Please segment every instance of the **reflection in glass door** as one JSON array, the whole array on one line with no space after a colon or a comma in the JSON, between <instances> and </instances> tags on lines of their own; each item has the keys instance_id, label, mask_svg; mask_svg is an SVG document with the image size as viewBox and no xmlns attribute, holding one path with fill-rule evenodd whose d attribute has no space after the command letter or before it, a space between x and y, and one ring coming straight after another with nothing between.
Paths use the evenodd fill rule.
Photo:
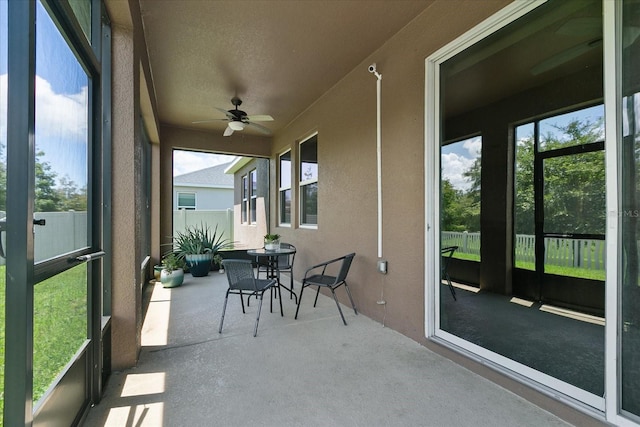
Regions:
<instances>
[{"instance_id":1,"label":"reflection in glass door","mask_svg":"<svg viewBox=\"0 0 640 427\"><path fill-rule=\"evenodd\" d=\"M482 135L481 172L478 176L482 187L479 223L481 256L477 260L453 259L447 272L454 282L470 285L456 289L457 301L439 285L435 335L530 379L596 408L604 408L604 282L576 274L587 270L603 277L604 188L602 82L602 0L550 0L514 16L513 21L501 27L487 25L484 37L473 41L462 39L437 60L437 110L433 143L439 145L443 179L446 172L445 143ZM463 210L450 208L451 191L444 178L439 189L440 199L440 246L449 241L451 219ZM581 46L579 58L563 52L575 52L575 46ZM583 24L580 34L572 30ZM525 5L512 3L514 9Z\"/></svg>"}]
</instances>

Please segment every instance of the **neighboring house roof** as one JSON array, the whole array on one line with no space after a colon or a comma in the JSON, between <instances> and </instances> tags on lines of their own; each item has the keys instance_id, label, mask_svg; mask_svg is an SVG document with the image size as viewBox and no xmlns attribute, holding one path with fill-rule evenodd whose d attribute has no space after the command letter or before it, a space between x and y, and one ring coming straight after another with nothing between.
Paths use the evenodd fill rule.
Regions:
<instances>
[{"instance_id":1,"label":"neighboring house roof","mask_svg":"<svg viewBox=\"0 0 640 427\"><path fill-rule=\"evenodd\" d=\"M234 188L234 179L233 175L225 174L225 170L230 166L232 162L230 162L176 176L173 178L174 186L210 187L227 188Z\"/></svg>"}]
</instances>

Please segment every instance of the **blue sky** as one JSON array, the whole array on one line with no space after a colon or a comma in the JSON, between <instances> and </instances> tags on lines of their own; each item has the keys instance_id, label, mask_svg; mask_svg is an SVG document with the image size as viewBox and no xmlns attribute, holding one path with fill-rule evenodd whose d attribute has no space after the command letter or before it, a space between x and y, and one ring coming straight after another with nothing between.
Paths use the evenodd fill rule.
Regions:
<instances>
[{"instance_id":1,"label":"blue sky","mask_svg":"<svg viewBox=\"0 0 640 427\"><path fill-rule=\"evenodd\" d=\"M80 188L87 184L88 110L88 94L87 90L89 81L87 75L40 3L37 3L36 20L36 149L45 153L41 160L50 164L58 179L67 176ZM7 0L0 0L0 116L3 122L0 126L0 142L6 147L6 113L7 57L6 53L7 27Z\"/></svg>"},{"instance_id":2,"label":"blue sky","mask_svg":"<svg viewBox=\"0 0 640 427\"><path fill-rule=\"evenodd\" d=\"M173 176L180 175L232 161L237 157L233 156L190 151L182 150L174 150L173 159L174 161Z\"/></svg>"}]
</instances>

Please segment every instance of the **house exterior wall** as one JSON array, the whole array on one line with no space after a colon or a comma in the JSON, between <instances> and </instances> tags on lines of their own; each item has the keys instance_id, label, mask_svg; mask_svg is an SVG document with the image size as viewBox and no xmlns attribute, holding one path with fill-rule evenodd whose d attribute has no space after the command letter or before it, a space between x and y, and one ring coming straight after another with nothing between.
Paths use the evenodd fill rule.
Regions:
<instances>
[{"instance_id":1,"label":"house exterior wall","mask_svg":"<svg viewBox=\"0 0 640 427\"><path fill-rule=\"evenodd\" d=\"M179 192L196 193L196 210L219 210L228 209L233 206L234 188L208 188L193 186L189 186L175 185L173 193L173 210L177 210L177 193Z\"/></svg>"},{"instance_id":2,"label":"house exterior wall","mask_svg":"<svg viewBox=\"0 0 640 427\"><path fill-rule=\"evenodd\" d=\"M436 1L402 30L391 38L281 132L275 135L272 155L274 166L278 154L291 148L294 166L298 157L297 142L314 131L318 132L319 189L318 194L318 230L290 227L277 227L276 203L270 208L271 228L297 247L296 264L302 267L354 251L356 255L349 276L349 284L359 310L364 314L420 342L425 344L424 234L425 212L432 205L424 199L424 171L425 58L504 6L509 1L455 1ZM383 256L388 262L388 275L377 273L376 112L376 79L366 68L374 61L383 77L381 86L382 192L382 234ZM298 172L294 170L293 207L299 202L296 186ZM276 168L272 166L271 181L277 182ZM272 185L271 199L276 201L277 189ZM383 306L376 304L382 294L387 303ZM356 118L343 111L357 111ZM297 212L292 219L293 225L298 222ZM347 303L346 295L340 295L342 302Z\"/></svg>"},{"instance_id":3,"label":"house exterior wall","mask_svg":"<svg viewBox=\"0 0 640 427\"><path fill-rule=\"evenodd\" d=\"M246 248L259 248L263 246L264 242L264 235L268 233L269 191L270 182L269 165L269 161L265 159L253 159L234 174L234 185L235 189L234 202L234 235L235 247L239 249ZM255 168L257 177L256 219L255 223L243 223L241 214L242 194L242 177L247 175Z\"/></svg>"}]
</instances>

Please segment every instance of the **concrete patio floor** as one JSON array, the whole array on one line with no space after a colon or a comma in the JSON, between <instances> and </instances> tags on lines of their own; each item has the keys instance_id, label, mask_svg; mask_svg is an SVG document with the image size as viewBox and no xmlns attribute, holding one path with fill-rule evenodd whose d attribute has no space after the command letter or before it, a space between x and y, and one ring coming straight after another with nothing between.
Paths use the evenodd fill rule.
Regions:
<instances>
[{"instance_id":1,"label":"concrete patio floor","mask_svg":"<svg viewBox=\"0 0 640 427\"><path fill-rule=\"evenodd\" d=\"M254 299L244 315L237 295L230 298L222 334L217 333L227 283L225 275L213 272L203 278L186 277L182 287L165 290L159 283L148 287L147 294L150 298L142 333L142 349L137 367L113 373L106 386L103 400L91 409L84 422L86 426L470 426L565 426L570 424L513 393L416 343L412 340L344 306L348 326L343 325L333 300L321 295L316 308L312 307L314 292L306 291L298 319L294 321L295 303L283 293L284 317L280 316L278 303L274 300L274 312L269 313L269 299L265 298L257 338L252 336L257 304Z\"/></svg>"}]
</instances>

